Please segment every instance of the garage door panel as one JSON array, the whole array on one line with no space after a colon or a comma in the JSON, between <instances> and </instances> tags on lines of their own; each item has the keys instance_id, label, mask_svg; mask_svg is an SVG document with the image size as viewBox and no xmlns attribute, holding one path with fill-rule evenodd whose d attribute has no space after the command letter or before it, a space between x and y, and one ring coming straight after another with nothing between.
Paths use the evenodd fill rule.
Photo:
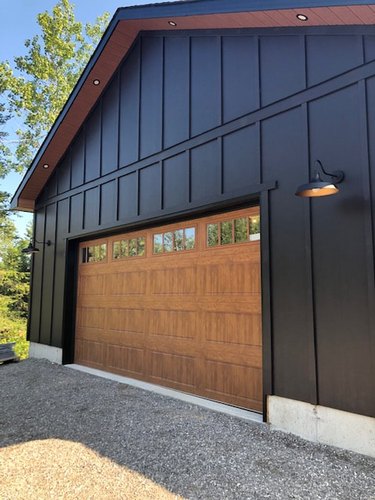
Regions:
<instances>
[{"instance_id":1,"label":"garage door panel","mask_svg":"<svg viewBox=\"0 0 375 500\"><path fill-rule=\"evenodd\" d=\"M259 217L259 209L253 208L126 234L81 244L81 255L90 257L90 262L83 261L79 267L79 272L75 358L76 362L181 390L205 397L256 410L262 410L262 354L260 280L260 241L251 241L249 223L240 243L236 242L235 224L232 222L232 240L219 236L223 226L220 219L249 221L251 216ZM208 224L215 224L218 231L218 239L209 247ZM141 247L133 244L131 254L129 240L142 242ZM99 249L96 254L84 245ZM102 247L106 249L103 257L100 253Z\"/></svg>"},{"instance_id":2,"label":"garage door panel","mask_svg":"<svg viewBox=\"0 0 375 500\"><path fill-rule=\"evenodd\" d=\"M145 330L146 321L144 309L122 308L108 308L107 311L108 318L107 323L107 327L109 330L116 331L128 332L143 333Z\"/></svg>"},{"instance_id":3,"label":"garage door panel","mask_svg":"<svg viewBox=\"0 0 375 500\"><path fill-rule=\"evenodd\" d=\"M143 271L129 271L123 272L112 273L106 276L106 294L112 296L121 295L119 296L134 295L143 295L146 293L147 279L147 272Z\"/></svg>"},{"instance_id":4,"label":"garage door panel","mask_svg":"<svg viewBox=\"0 0 375 500\"><path fill-rule=\"evenodd\" d=\"M196 336L197 320L197 312L189 310L185 311L176 309L172 310L163 310L159 308L154 310L148 310L147 319L147 331L149 334L167 337L175 337L188 339L192 339Z\"/></svg>"},{"instance_id":5,"label":"garage door panel","mask_svg":"<svg viewBox=\"0 0 375 500\"><path fill-rule=\"evenodd\" d=\"M204 330L206 340L212 342L221 342L227 344L238 344L246 346L261 346L262 342L261 333L260 315L256 314L225 312L206 312L202 317L202 326Z\"/></svg>"},{"instance_id":6,"label":"garage door panel","mask_svg":"<svg viewBox=\"0 0 375 500\"><path fill-rule=\"evenodd\" d=\"M205 344L205 349L204 360L222 362L234 364L239 364L250 367L261 368L262 364L262 357L258 346L245 346L231 345L227 346L223 343L209 342Z\"/></svg>"},{"instance_id":7,"label":"garage door panel","mask_svg":"<svg viewBox=\"0 0 375 500\"><path fill-rule=\"evenodd\" d=\"M104 329L94 328L89 329L87 328L82 328L82 327L77 329L76 334L76 338L80 340L83 340L89 342L95 342L102 343L104 338L105 338L105 331Z\"/></svg>"},{"instance_id":8,"label":"garage door panel","mask_svg":"<svg viewBox=\"0 0 375 500\"><path fill-rule=\"evenodd\" d=\"M77 321L77 326L83 328L104 328L105 324L106 309L100 307L95 306L91 307L82 307L78 308Z\"/></svg>"},{"instance_id":9,"label":"garage door panel","mask_svg":"<svg viewBox=\"0 0 375 500\"><path fill-rule=\"evenodd\" d=\"M228 294L239 294L260 293L260 279L259 266L251 265L247 262L241 263L226 263L211 264L201 268L204 283L203 294L218 294L225 296Z\"/></svg>"},{"instance_id":10,"label":"garage door panel","mask_svg":"<svg viewBox=\"0 0 375 500\"><path fill-rule=\"evenodd\" d=\"M147 349L163 352L167 354L173 354L181 356L185 354L189 356L198 357L202 350L200 342L193 338L191 339L184 338L166 337L161 336L157 335L147 335Z\"/></svg>"},{"instance_id":11,"label":"garage door panel","mask_svg":"<svg viewBox=\"0 0 375 500\"><path fill-rule=\"evenodd\" d=\"M233 396L253 400L258 400L262 397L259 393L259 387L261 387L261 370L256 369L246 366L235 364L213 361L206 362L206 386L208 391L229 396Z\"/></svg>"},{"instance_id":12,"label":"garage door panel","mask_svg":"<svg viewBox=\"0 0 375 500\"><path fill-rule=\"evenodd\" d=\"M146 345L145 337L145 333L133 332L129 332L118 330L112 330L108 329L101 332L101 341L106 344L110 345L111 344L119 346L125 346L129 347L134 348L144 349Z\"/></svg>"},{"instance_id":13,"label":"garage door panel","mask_svg":"<svg viewBox=\"0 0 375 500\"><path fill-rule=\"evenodd\" d=\"M113 344L107 346L107 353L106 366L112 370L120 370L131 376L132 375L136 375L140 376L144 374L145 360L145 352L143 348L135 348L134 346L118 345L111 345Z\"/></svg>"},{"instance_id":14,"label":"garage door panel","mask_svg":"<svg viewBox=\"0 0 375 500\"><path fill-rule=\"evenodd\" d=\"M119 309L138 309L142 306L143 311L154 310L177 310L190 311L197 308L197 301L195 297L191 296L172 296L154 298L146 295L141 297L129 296L101 296L99 300L95 300L91 297L80 297L79 300L81 306L86 307L97 307Z\"/></svg>"},{"instance_id":15,"label":"garage door panel","mask_svg":"<svg viewBox=\"0 0 375 500\"><path fill-rule=\"evenodd\" d=\"M157 379L157 383L160 383L160 381L177 383L189 387L195 387L196 383L196 360L191 356L172 354L161 351L156 351L150 350L150 378Z\"/></svg>"},{"instance_id":16,"label":"garage door panel","mask_svg":"<svg viewBox=\"0 0 375 500\"><path fill-rule=\"evenodd\" d=\"M211 297L205 296L199 297L197 307L200 312L210 312L217 313L215 312L228 313L246 313L257 314L260 318L261 309L260 294L241 294L243 295L227 296L215 295Z\"/></svg>"},{"instance_id":17,"label":"garage door panel","mask_svg":"<svg viewBox=\"0 0 375 500\"><path fill-rule=\"evenodd\" d=\"M201 251L199 260L196 264L203 267L211 264L214 265L220 264L224 261L229 264L240 264L253 265L257 266L259 263L260 253L259 244L254 243L254 246L248 245L248 243L244 243L245 244L228 245L209 248L205 248Z\"/></svg>"},{"instance_id":18,"label":"garage door panel","mask_svg":"<svg viewBox=\"0 0 375 500\"><path fill-rule=\"evenodd\" d=\"M104 282L105 278L104 275L93 275L85 275L81 276L78 288L78 294L83 296L100 295L104 295Z\"/></svg>"},{"instance_id":19,"label":"garage door panel","mask_svg":"<svg viewBox=\"0 0 375 500\"><path fill-rule=\"evenodd\" d=\"M86 364L90 366L97 367L103 367L105 364L105 347L103 343L99 342L88 341L81 339L76 339L75 346L76 356L79 360L80 363Z\"/></svg>"},{"instance_id":20,"label":"garage door panel","mask_svg":"<svg viewBox=\"0 0 375 500\"><path fill-rule=\"evenodd\" d=\"M197 292L197 269L193 267L169 267L170 263L167 269L159 269L150 271L150 286L151 294L157 295L162 294L164 295L169 294L177 294L184 295L191 294L195 295Z\"/></svg>"}]
</instances>

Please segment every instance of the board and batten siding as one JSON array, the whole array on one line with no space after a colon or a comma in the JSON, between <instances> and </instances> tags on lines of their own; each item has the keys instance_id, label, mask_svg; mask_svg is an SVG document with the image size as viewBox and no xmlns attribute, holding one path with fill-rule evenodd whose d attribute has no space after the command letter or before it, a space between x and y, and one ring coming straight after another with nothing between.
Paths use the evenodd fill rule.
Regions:
<instances>
[{"instance_id":1,"label":"board and batten siding","mask_svg":"<svg viewBox=\"0 0 375 500\"><path fill-rule=\"evenodd\" d=\"M111 231L137 227L143 223L158 224L209 206L224 206L251 193L262 192L261 186L277 182L277 188L267 191L267 211L263 206L262 237L263 271L269 279L263 302L269 304L269 317L264 321L270 337L265 342L271 369L268 386L277 395L375 417L374 359L375 355L374 290L375 90L375 38L367 28L313 28L141 34L81 129L37 201L35 233L38 240L52 239L54 246L44 248L34 257L30 331L30 340L61 347L72 326L64 320L64 298L73 294L75 284L65 283L68 242ZM295 188L310 178L309 165L319 158L328 170L343 170L346 174L338 195L311 201L294 196Z\"/></svg>"}]
</instances>

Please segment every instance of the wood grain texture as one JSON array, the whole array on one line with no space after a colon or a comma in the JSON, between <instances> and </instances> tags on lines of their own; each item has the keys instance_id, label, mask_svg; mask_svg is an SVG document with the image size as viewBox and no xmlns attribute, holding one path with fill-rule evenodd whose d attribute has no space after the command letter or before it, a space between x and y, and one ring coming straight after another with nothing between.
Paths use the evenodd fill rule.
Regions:
<instances>
[{"instance_id":1,"label":"wood grain texture","mask_svg":"<svg viewBox=\"0 0 375 500\"><path fill-rule=\"evenodd\" d=\"M125 238L146 236L146 255L113 260L112 255L113 242L121 240L121 235L95 241L95 245L107 242L107 259L102 262L79 264L75 362L170 387L231 404L260 411L262 407L262 347L261 324L260 251L259 241L211 247L206 246L206 225L210 223L259 213L258 207L128 234ZM194 226L196 230L195 249L154 255L152 251L153 234ZM81 243L81 248L89 246L90 242Z\"/></svg>"}]
</instances>

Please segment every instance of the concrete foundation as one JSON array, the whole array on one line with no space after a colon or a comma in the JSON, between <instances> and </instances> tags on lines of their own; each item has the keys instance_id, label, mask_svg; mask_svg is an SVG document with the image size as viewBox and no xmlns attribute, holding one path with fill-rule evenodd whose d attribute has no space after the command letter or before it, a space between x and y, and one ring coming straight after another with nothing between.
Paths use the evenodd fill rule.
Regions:
<instances>
[{"instance_id":1,"label":"concrete foundation","mask_svg":"<svg viewBox=\"0 0 375 500\"><path fill-rule=\"evenodd\" d=\"M31 342L30 341L29 356L31 358L46 359L54 363L62 364L62 349L60 348L45 345L37 343Z\"/></svg>"},{"instance_id":2,"label":"concrete foundation","mask_svg":"<svg viewBox=\"0 0 375 500\"><path fill-rule=\"evenodd\" d=\"M373 457L375 457L375 418L359 415L326 407L275 396L268 396L268 412L267 419L272 428L295 434L310 441L331 445Z\"/></svg>"}]
</instances>

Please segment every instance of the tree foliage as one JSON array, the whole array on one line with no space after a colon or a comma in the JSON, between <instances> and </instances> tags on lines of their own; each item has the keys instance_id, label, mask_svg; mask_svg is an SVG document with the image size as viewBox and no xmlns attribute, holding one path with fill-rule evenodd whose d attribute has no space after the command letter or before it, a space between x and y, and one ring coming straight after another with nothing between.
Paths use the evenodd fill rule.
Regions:
<instances>
[{"instance_id":1,"label":"tree foliage","mask_svg":"<svg viewBox=\"0 0 375 500\"><path fill-rule=\"evenodd\" d=\"M28 256L22 253L22 248L26 248L27 240L18 237L15 224L10 218L8 206L9 197L8 193L0 192L0 343L16 342L15 352L22 359L28 356L28 343L26 339L26 321L28 310L29 274L30 260ZM31 233L31 226L28 229L28 237Z\"/></svg>"},{"instance_id":2,"label":"tree foliage","mask_svg":"<svg viewBox=\"0 0 375 500\"><path fill-rule=\"evenodd\" d=\"M27 246L28 240L31 236L31 227L28 228L26 238L22 238L17 235L15 223L9 217L8 203L9 197L8 193L0 192L0 296L7 296L7 305L10 316L20 318L27 317L28 305L30 257L21 251Z\"/></svg>"},{"instance_id":3,"label":"tree foliage","mask_svg":"<svg viewBox=\"0 0 375 500\"><path fill-rule=\"evenodd\" d=\"M2 178L9 172L8 163L11 152L7 142L8 133L4 129L5 125L9 119L10 115L6 113L4 104L0 102L0 178Z\"/></svg>"},{"instance_id":4,"label":"tree foliage","mask_svg":"<svg viewBox=\"0 0 375 500\"><path fill-rule=\"evenodd\" d=\"M47 12L40 13L36 18L41 32L25 42L26 54L15 58L12 66L8 61L0 63L0 91L6 95L9 105L9 113L13 116L19 116L24 124L22 129L17 130L18 142L14 152L14 157L10 159L9 150L3 152L7 159L9 167L22 172L31 162L38 148L46 133L51 127L62 108L99 40L108 22L110 14L106 13L96 19L94 24L88 23L84 25L75 19L74 6L67 0L58 0L51 13Z\"/></svg>"}]
</instances>

